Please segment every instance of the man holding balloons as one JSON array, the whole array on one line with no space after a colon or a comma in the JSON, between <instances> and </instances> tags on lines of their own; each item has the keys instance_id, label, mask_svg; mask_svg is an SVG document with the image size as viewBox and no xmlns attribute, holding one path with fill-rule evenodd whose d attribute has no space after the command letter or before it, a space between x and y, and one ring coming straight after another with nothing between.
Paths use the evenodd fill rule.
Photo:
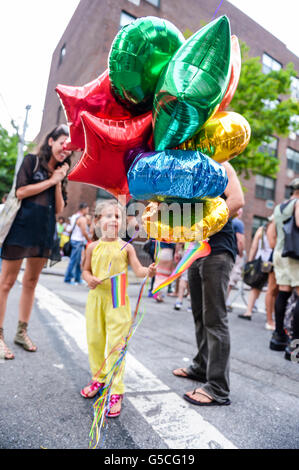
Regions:
<instances>
[{"instance_id":1,"label":"man holding balloons","mask_svg":"<svg viewBox=\"0 0 299 470\"><path fill-rule=\"evenodd\" d=\"M230 340L226 304L227 289L230 275L237 252L236 242L231 219L245 203L242 189L236 173L229 162L222 163L228 174L228 183L223 196L226 200L230 218L221 231L210 237L211 254L207 257L196 260L189 269L188 274L192 311L194 319L198 351L190 367L177 369L173 371L176 376L200 381L203 386L185 394L183 398L195 405L203 406L230 405L229 394L230 390L229 383L229 368Z\"/></svg>"}]
</instances>

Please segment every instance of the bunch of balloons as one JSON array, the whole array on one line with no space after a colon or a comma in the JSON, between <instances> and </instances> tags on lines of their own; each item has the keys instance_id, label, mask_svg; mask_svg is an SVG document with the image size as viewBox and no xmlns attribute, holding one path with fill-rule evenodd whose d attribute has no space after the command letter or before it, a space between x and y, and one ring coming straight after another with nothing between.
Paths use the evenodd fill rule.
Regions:
<instances>
[{"instance_id":1,"label":"bunch of balloons","mask_svg":"<svg viewBox=\"0 0 299 470\"><path fill-rule=\"evenodd\" d=\"M231 36L229 19L224 15L207 24L186 41L178 29L167 20L155 17L139 18L120 30L113 41L108 60L108 70L92 82L80 87L58 85L56 89L64 107L70 130L70 138L66 145L69 150L83 150L82 156L69 175L69 179L94 185L103 188L116 197L125 196L126 203L131 199L150 202L143 215L144 228L150 236L163 241L190 241L204 239L220 230L228 220L228 211L225 201L221 197L228 183L226 171L222 163L235 157L245 149L250 140L250 127L246 119L237 113L225 111L237 88L241 67L241 58L237 36ZM200 221L192 216L184 227L180 218L164 223L159 212L175 202L179 204L203 202L203 215Z\"/></svg>"}]
</instances>

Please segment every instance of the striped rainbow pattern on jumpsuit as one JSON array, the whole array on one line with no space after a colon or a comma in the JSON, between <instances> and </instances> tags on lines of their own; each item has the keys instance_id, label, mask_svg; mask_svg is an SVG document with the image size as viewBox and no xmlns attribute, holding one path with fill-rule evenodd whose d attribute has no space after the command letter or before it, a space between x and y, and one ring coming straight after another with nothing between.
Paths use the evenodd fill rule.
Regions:
<instances>
[{"instance_id":1,"label":"striped rainbow pattern on jumpsuit","mask_svg":"<svg viewBox=\"0 0 299 470\"><path fill-rule=\"evenodd\" d=\"M127 273L124 272L120 273L110 277L111 283L111 292L112 298L113 308L117 308L121 306L124 306L126 302L126 274Z\"/></svg>"}]
</instances>

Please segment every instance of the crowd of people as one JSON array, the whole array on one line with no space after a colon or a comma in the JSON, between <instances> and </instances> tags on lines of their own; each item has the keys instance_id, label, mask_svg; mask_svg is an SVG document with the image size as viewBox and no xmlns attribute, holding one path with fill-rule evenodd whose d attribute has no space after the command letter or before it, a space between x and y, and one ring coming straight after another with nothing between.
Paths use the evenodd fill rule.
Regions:
<instances>
[{"instance_id":1,"label":"crowd of people","mask_svg":"<svg viewBox=\"0 0 299 470\"><path fill-rule=\"evenodd\" d=\"M129 265L137 277L149 276L153 279L149 295L168 276L183 256L188 244L161 243L158 264L154 260L154 242L147 243L147 251L153 259L147 268L140 263L133 245L120 238L119 233L124 218L121 206L113 199L97 205L92 217L86 203L82 202L68 221L61 214L67 202L67 174L70 164L70 152L63 147L68 135L68 126L61 125L48 134L37 155L29 154L24 159L16 178L16 196L22 203L2 244L2 266L0 278L0 355L6 359L14 359L14 355L5 342L3 327L8 295L17 279L23 260L27 260L22 282L18 327L14 342L28 351L35 352L37 347L30 338L27 331L34 299L34 293L40 274L48 259L57 259L57 253L53 256L55 236L58 240L61 257L65 254L67 245L69 260L64 279L65 283L74 285L85 284L89 289L86 311L86 327L92 381L81 390L83 398L93 398L105 385L105 379L115 359L116 351L107 357L106 353L125 337L130 326L131 318L130 302L126 292L125 303L113 309L110 284L108 277L122 272L127 273ZM295 340L299 340L299 260L283 254L285 238L284 223L294 216L295 226L299 227L299 179L294 180L291 185L293 193L290 199L277 206L266 227L259 228L254 237L246 261L244 226L242 221L243 193L239 180L232 166L225 162L228 179L228 184L222 197L226 200L230 218L222 230L210 237L211 255L195 261L168 293L175 296L174 308L181 311L186 295L190 298L190 308L194 321L197 350L191 365L174 369L173 374L177 377L195 379L202 385L184 394L186 400L197 406L221 406L230 404L230 339L227 304L230 293L241 277L245 261L250 262L257 259L269 267L259 285L255 284L249 294L246 312L237 316L243 320L251 320L255 303L267 282L266 305L267 316L266 328L273 331L269 347L274 350L285 351L285 358L290 359L296 348ZM120 414L124 391L123 375L125 370L123 366L112 386L108 416L115 417ZM285 328L286 311L293 293L292 317L286 334ZM165 292L161 291L153 296L153 302L162 303L165 298Z\"/></svg>"},{"instance_id":2,"label":"crowd of people","mask_svg":"<svg viewBox=\"0 0 299 470\"><path fill-rule=\"evenodd\" d=\"M247 300L246 311L237 315L239 319L251 321L253 316L253 312L257 310L256 303L260 295L264 291L264 299L266 315L265 328L273 332L269 346L271 350L285 351L284 359L291 360L291 354L298 350L299 340L298 324L299 320L299 257L297 252L297 258L283 255L285 232L283 228L284 223L293 216L297 227L299 227L299 204L295 204L299 197L299 177L290 182L291 195L290 199L276 206L274 211L265 224L259 227L254 234L247 256L245 248L245 235L242 217L243 209L239 209L236 215L232 220L232 225L235 236L236 250L233 267L230 273L226 301L226 311L234 311L230 301L232 289L240 290L246 264L258 259L257 268L259 275L253 286L249 291ZM194 264L189 270L189 277L186 271L177 282L174 292L168 294L178 298L173 308L178 310L182 308L184 295L190 298L190 279L194 270ZM173 249L172 269L182 257L182 243L177 244L168 246ZM165 270L164 267L157 266L157 271L160 275L159 281L170 272L171 268ZM158 302L162 302L164 294L160 292L155 298ZM299 244L298 231L294 230L294 234L298 248ZM185 376L186 372L179 370L174 373Z\"/></svg>"},{"instance_id":3,"label":"crowd of people","mask_svg":"<svg viewBox=\"0 0 299 470\"><path fill-rule=\"evenodd\" d=\"M290 360L299 343L299 250L299 205L297 201L299 197L299 178L295 178L290 184L291 195L289 199L277 205L265 225L258 228L253 238L248 255L248 262L257 261L256 265L257 277L249 293L246 312L237 316L245 320L251 320L256 301L264 288L265 292L266 329L273 331L269 346L271 350L280 351L285 351L285 359ZM287 232L284 225L293 219L293 232L288 234L293 238L293 252L287 252L285 247ZM234 286L240 279L242 274L240 267L245 266L246 254L243 250L243 259L239 265L235 265L232 275L238 270L237 276L231 276L230 286Z\"/></svg>"}]
</instances>

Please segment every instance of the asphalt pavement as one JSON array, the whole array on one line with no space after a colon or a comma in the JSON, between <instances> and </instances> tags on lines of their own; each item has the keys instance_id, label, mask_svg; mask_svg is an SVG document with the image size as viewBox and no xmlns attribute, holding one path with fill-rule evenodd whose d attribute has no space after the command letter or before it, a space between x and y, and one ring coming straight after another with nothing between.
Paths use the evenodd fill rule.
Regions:
<instances>
[{"instance_id":1,"label":"asphalt pavement","mask_svg":"<svg viewBox=\"0 0 299 470\"><path fill-rule=\"evenodd\" d=\"M142 301L144 317L129 345L125 380L127 388L121 417L109 421L102 433L98 447L104 449L234 449L299 449L299 365L285 360L282 352L274 352L269 349L270 332L265 329L264 294L259 300L259 310L250 322L239 319L237 314L244 311L243 300L234 293L233 311L229 315L231 338L231 406L204 408L188 404L182 397L185 392L194 389L199 383L173 376L172 369L189 365L196 350L192 313L187 311L188 299L184 299L183 310L174 310L175 299L167 295L161 305L145 294ZM13 343L18 314L21 275L10 295L5 323L5 339L15 354L15 361L0 361L0 449L87 449L93 416L92 401L80 397L80 390L90 379L85 330L84 310L88 291L87 287L67 285L63 282L65 261L43 271L38 287L30 325L29 334L39 347L36 353L28 353ZM140 287L140 281L130 272L129 295L133 309Z\"/></svg>"}]
</instances>

